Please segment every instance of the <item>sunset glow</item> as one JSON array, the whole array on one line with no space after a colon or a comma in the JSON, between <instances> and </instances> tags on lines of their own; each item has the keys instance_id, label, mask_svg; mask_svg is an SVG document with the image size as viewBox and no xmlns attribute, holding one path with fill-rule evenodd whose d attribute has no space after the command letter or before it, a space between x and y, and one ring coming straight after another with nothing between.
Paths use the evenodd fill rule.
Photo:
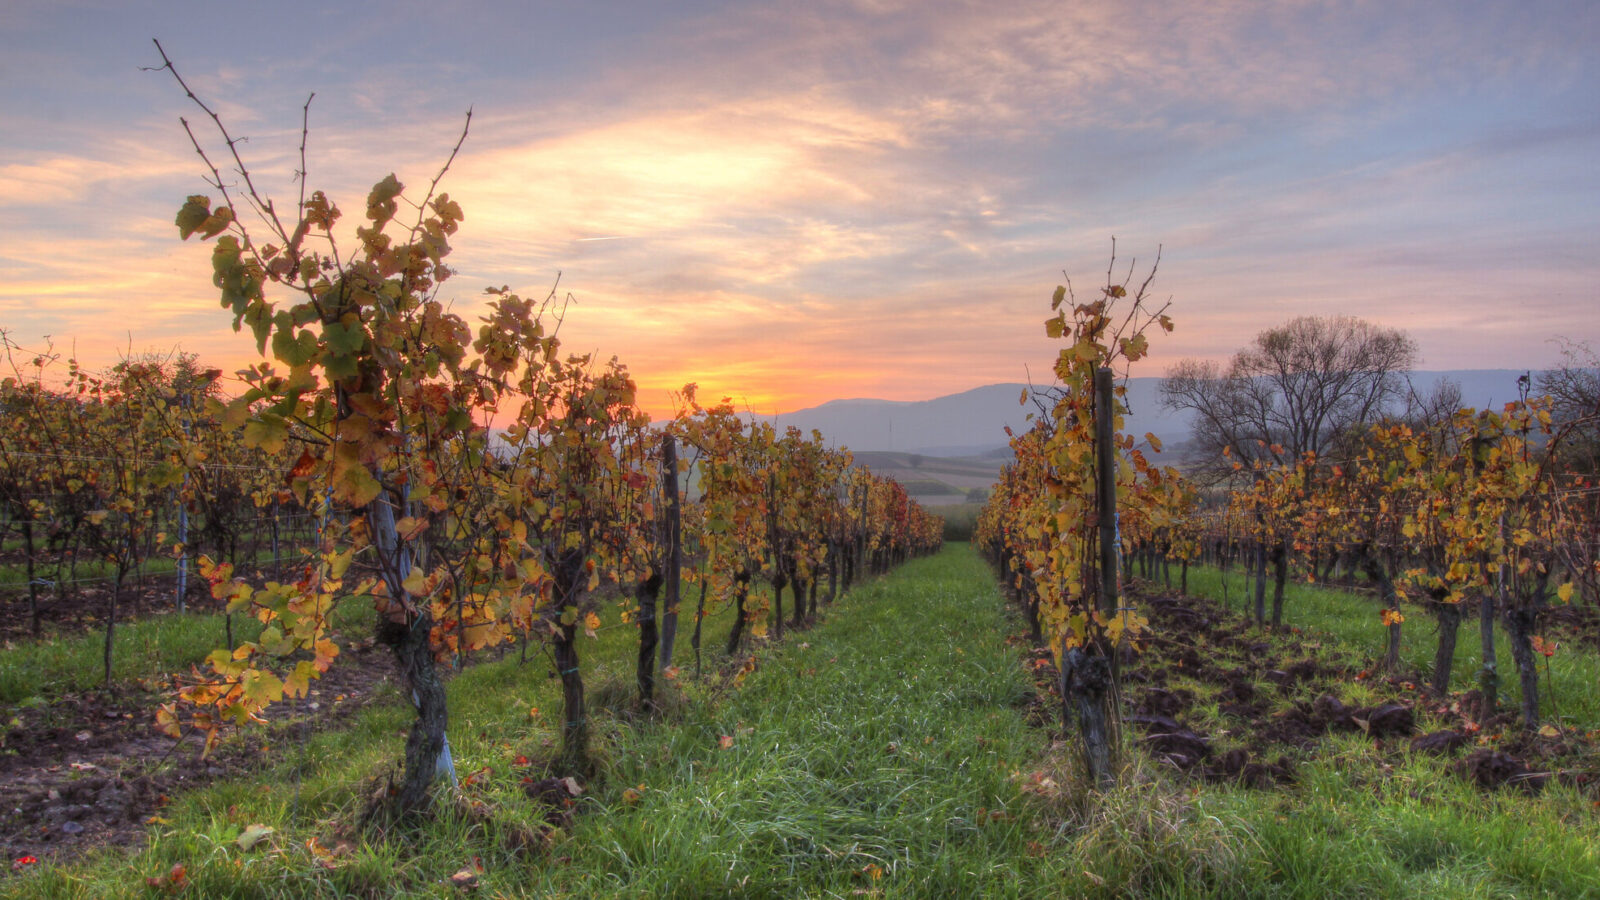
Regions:
<instances>
[{"instance_id":1,"label":"sunset glow","mask_svg":"<svg viewBox=\"0 0 1600 900\"><path fill-rule=\"evenodd\" d=\"M0 13L7 88L0 102L0 328L27 352L53 344L97 367L125 353L180 348L231 371L255 361L254 347L216 304L207 246L180 244L171 218L186 195L207 190L178 117L205 124L158 65L153 36L238 134L259 183L282 204L293 204L301 106L313 91L308 176L356 219L367 187L392 171L415 190L434 175L473 107L471 134L442 187L465 208L448 296L470 321L488 285L574 296L561 334L569 350L622 359L658 416L686 381L759 412L780 412L843 397L922 399L999 381L1046 380L1053 351L1040 326L1064 270L1082 292L1102 280L1114 236L1121 266L1163 259L1156 286L1178 324L1139 374L1155 375L1182 356L1221 357L1291 315L1349 313L1408 330L1421 344L1423 368L1539 368L1557 357L1551 338L1596 339L1600 189L1600 8L1591 3L1269 4L820 2L599 5L470 3L382 16L330 4L196 10L153 1L99 6L25 0Z\"/></svg>"}]
</instances>

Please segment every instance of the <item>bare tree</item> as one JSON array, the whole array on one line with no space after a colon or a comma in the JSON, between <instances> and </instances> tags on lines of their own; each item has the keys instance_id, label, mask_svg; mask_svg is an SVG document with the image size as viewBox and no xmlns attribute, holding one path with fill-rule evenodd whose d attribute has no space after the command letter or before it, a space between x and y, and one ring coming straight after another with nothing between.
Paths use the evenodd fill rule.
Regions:
<instances>
[{"instance_id":1,"label":"bare tree","mask_svg":"<svg viewBox=\"0 0 1600 900\"><path fill-rule=\"evenodd\" d=\"M1589 344L1559 338L1562 349L1562 363L1556 367L1538 374L1535 380L1538 391L1550 396L1553 402L1552 414L1555 425L1567 431L1560 445L1560 452L1565 467L1590 475L1600 470L1600 357Z\"/></svg>"},{"instance_id":2,"label":"bare tree","mask_svg":"<svg viewBox=\"0 0 1600 900\"><path fill-rule=\"evenodd\" d=\"M1406 397L1406 407L1402 420L1414 429L1431 433L1448 426L1455 415L1464 405L1460 384L1452 379L1444 378L1435 383L1431 390L1421 393L1413 388Z\"/></svg>"},{"instance_id":3,"label":"bare tree","mask_svg":"<svg viewBox=\"0 0 1600 900\"><path fill-rule=\"evenodd\" d=\"M1233 471L1227 457L1248 465L1258 460L1272 464L1295 463L1308 452L1323 455L1341 435L1378 419L1390 406L1406 399L1405 375L1417 361L1416 343L1402 332L1348 316L1328 317L1303 316L1258 334L1251 344L1235 353L1225 369L1215 362L1184 360L1170 368L1160 387L1164 407L1194 413L1192 453L1195 460L1214 470Z\"/></svg>"}]
</instances>

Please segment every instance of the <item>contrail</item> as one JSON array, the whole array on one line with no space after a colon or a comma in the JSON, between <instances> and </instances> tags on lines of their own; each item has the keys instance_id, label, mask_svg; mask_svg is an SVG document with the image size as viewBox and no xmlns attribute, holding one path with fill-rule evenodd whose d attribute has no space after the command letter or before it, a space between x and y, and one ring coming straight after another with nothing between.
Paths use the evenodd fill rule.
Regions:
<instances>
[{"instance_id":1,"label":"contrail","mask_svg":"<svg viewBox=\"0 0 1600 900\"><path fill-rule=\"evenodd\" d=\"M595 237L575 239L575 242L584 242L605 241L627 239L632 236L605 236L601 237Z\"/></svg>"}]
</instances>

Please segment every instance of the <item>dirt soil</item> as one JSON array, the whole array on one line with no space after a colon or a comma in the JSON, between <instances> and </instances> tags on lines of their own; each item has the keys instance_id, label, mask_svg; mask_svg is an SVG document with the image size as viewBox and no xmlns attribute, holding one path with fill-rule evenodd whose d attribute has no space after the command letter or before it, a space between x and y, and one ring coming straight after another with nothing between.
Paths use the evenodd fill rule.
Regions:
<instances>
[{"instance_id":1,"label":"dirt soil","mask_svg":"<svg viewBox=\"0 0 1600 900\"><path fill-rule=\"evenodd\" d=\"M1600 733L1525 730L1505 697L1497 712L1485 717L1478 691L1438 697L1427 691L1422 673L1381 673L1368 661L1293 629L1272 636L1253 628L1245 618L1209 600L1181 596L1140 581L1128 591L1152 623L1141 652L1123 662L1124 721L1151 756L1194 778L1264 789L1294 782L1297 765L1314 755L1330 734L1359 734L1396 758L1408 750L1447 757L1454 772L1487 790L1512 789L1536 791L1552 778L1593 789L1600 786ZM1058 729L1060 702L1052 656L1045 648L1026 648L1022 659L1038 686L1026 712L1031 722ZM1364 684L1372 702L1361 705L1350 699L1353 684Z\"/></svg>"},{"instance_id":2,"label":"dirt soil","mask_svg":"<svg viewBox=\"0 0 1600 900\"><path fill-rule=\"evenodd\" d=\"M111 592L110 581L81 585L58 596L52 589L43 589L40 598L40 620L43 635L67 636L104 628ZM118 606L117 622L124 623L176 611L176 574L144 576L125 585ZM33 639L28 593L8 590L0 593L0 642ZM191 570L185 595L185 608L197 612L220 613L225 605L211 597L204 580Z\"/></svg>"},{"instance_id":3,"label":"dirt soil","mask_svg":"<svg viewBox=\"0 0 1600 900\"><path fill-rule=\"evenodd\" d=\"M268 724L235 731L207 758L202 758L202 741L195 736L176 741L154 729L153 712L163 697L130 689L115 693L96 691L59 697L48 707L15 709L0 738L0 849L15 871L24 857L41 859L69 857L99 846L137 846L144 842L147 827L176 792L257 769L269 754L274 763L284 758L268 749L274 745L299 740L302 734L338 727L373 698L395 670L391 654L369 642L345 647L338 664L314 684L308 697L267 710Z\"/></svg>"}]
</instances>

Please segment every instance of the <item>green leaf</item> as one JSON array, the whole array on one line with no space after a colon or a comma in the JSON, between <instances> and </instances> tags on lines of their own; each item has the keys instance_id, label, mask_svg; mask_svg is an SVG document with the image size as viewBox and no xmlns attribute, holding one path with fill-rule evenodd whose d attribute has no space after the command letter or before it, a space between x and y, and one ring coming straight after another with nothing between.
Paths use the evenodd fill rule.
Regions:
<instances>
[{"instance_id":1,"label":"green leaf","mask_svg":"<svg viewBox=\"0 0 1600 900\"><path fill-rule=\"evenodd\" d=\"M325 324L323 330L323 339L334 356L350 356L360 351L366 344L366 333L360 321L350 323L340 322Z\"/></svg>"},{"instance_id":2,"label":"green leaf","mask_svg":"<svg viewBox=\"0 0 1600 900\"><path fill-rule=\"evenodd\" d=\"M310 682L320 675L314 663L309 660L299 660L285 683L285 693L292 697L304 697L308 695Z\"/></svg>"},{"instance_id":3,"label":"green leaf","mask_svg":"<svg viewBox=\"0 0 1600 900\"><path fill-rule=\"evenodd\" d=\"M230 402L225 406L221 421L221 427L226 430L236 429L244 425L250 416L250 403L248 399L241 397Z\"/></svg>"},{"instance_id":4,"label":"green leaf","mask_svg":"<svg viewBox=\"0 0 1600 900\"><path fill-rule=\"evenodd\" d=\"M243 437L247 446L259 448L270 454L275 454L283 448L288 435L287 422L279 416L268 414L263 414L245 423Z\"/></svg>"},{"instance_id":5,"label":"green leaf","mask_svg":"<svg viewBox=\"0 0 1600 900\"><path fill-rule=\"evenodd\" d=\"M449 410L446 414L443 423L446 433L451 434L469 432L475 423L469 410L458 406Z\"/></svg>"},{"instance_id":6,"label":"green leaf","mask_svg":"<svg viewBox=\"0 0 1600 900\"><path fill-rule=\"evenodd\" d=\"M283 681L270 671L257 670L252 672L246 672L241 682L241 689L246 698L261 705L266 705L277 702L282 699L284 688Z\"/></svg>"},{"instance_id":7,"label":"green leaf","mask_svg":"<svg viewBox=\"0 0 1600 900\"><path fill-rule=\"evenodd\" d=\"M209 197L202 195L190 195L176 216L175 223L179 229L181 239L186 240L202 226L211 215L209 206L210 202Z\"/></svg>"},{"instance_id":8,"label":"green leaf","mask_svg":"<svg viewBox=\"0 0 1600 900\"><path fill-rule=\"evenodd\" d=\"M1058 286L1055 290L1052 299L1051 307L1053 311L1058 308L1064 300L1066 295L1066 290L1065 286Z\"/></svg>"},{"instance_id":9,"label":"green leaf","mask_svg":"<svg viewBox=\"0 0 1600 900\"><path fill-rule=\"evenodd\" d=\"M348 355L329 355L324 358L323 365L323 373L331 382L337 382L356 377L360 372L357 357Z\"/></svg>"},{"instance_id":10,"label":"green leaf","mask_svg":"<svg viewBox=\"0 0 1600 900\"><path fill-rule=\"evenodd\" d=\"M381 485L364 466L349 466L339 473L334 486L335 498L354 508L363 508L376 499L382 489Z\"/></svg>"},{"instance_id":11,"label":"green leaf","mask_svg":"<svg viewBox=\"0 0 1600 900\"><path fill-rule=\"evenodd\" d=\"M256 643L265 652L275 654L279 653L279 646L284 640L283 630L275 626L268 626L261 633Z\"/></svg>"},{"instance_id":12,"label":"green leaf","mask_svg":"<svg viewBox=\"0 0 1600 900\"><path fill-rule=\"evenodd\" d=\"M272 347L275 358L292 367L304 366L312 360L317 352L318 344L315 335L308 330L302 329L297 332L291 327L280 326L272 337Z\"/></svg>"},{"instance_id":13,"label":"green leaf","mask_svg":"<svg viewBox=\"0 0 1600 900\"><path fill-rule=\"evenodd\" d=\"M258 353L265 354L269 335L271 330L271 308L260 296L259 284L252 278L250 282L258 299L248 305L242 319L249 324L256 341Z\"/></svg>"},{"instance_id":14,"label":"green leaf","mask_svg":"<svg viewBox=\"0 0 1600 900\"><path fill-rule=\"evenodd\" d=\"M347 548L343 552L329 554L326 558L328 565L329 578L342 579L354 558L354 548Z\"/></svg>"},{"instance_id":15,"label":"green leaf","mask_svg":"<svg viewBox=\"0 0 1600 900\"><path fill-rule=\"evenodd\" d=\"M406 591L414 596L425 594L427 588L425 572L419 567L413 567L406 575L403 580L402 585Z\"/></svg>"}]
</instances>

